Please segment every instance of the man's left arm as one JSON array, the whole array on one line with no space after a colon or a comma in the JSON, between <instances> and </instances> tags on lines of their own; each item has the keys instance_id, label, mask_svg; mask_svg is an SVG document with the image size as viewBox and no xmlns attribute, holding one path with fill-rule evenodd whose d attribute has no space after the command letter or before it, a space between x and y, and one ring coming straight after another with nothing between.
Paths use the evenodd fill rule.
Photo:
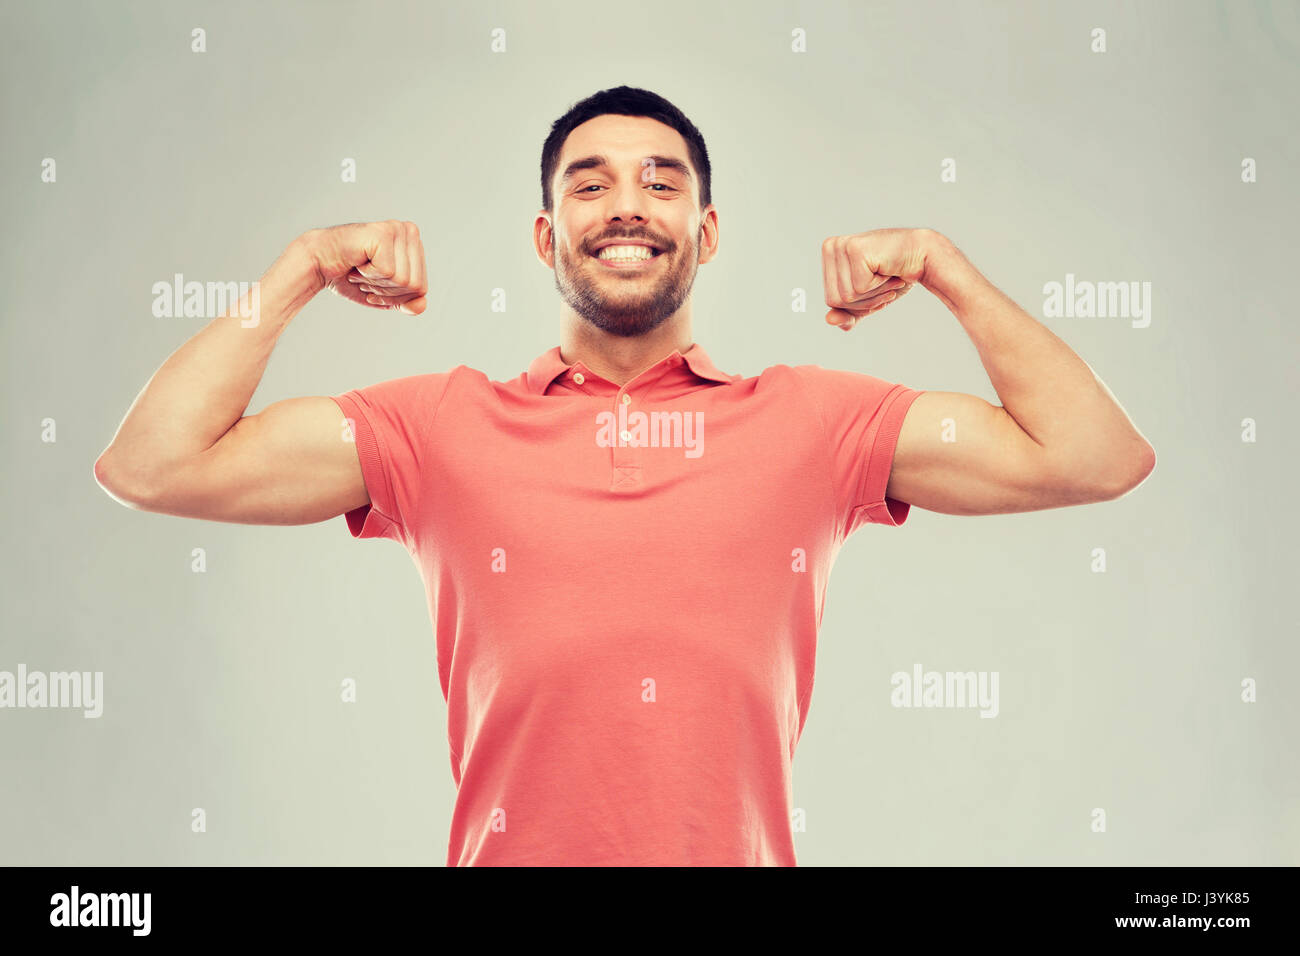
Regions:
<instances>
[{"instance_id":1,"label":"man's left arm","mask_svg":"<svg viewBox=\"0 0 1300 956\"><path fill-rule=\"evenodd\" d=\"M894 454L886 496L932 511L958 515L1013 513L1103 501L1119 497L1141 483L1154 468L1156 454L1094 371L1064 342L989 282L950 240L931 229L885 229L825 240L822 249L829 322L847 329L919 284L943 301L971 338L1002 405L994 405L974 395L929 390L914 400L905 417Z\"/></svg>"}]
</instances>

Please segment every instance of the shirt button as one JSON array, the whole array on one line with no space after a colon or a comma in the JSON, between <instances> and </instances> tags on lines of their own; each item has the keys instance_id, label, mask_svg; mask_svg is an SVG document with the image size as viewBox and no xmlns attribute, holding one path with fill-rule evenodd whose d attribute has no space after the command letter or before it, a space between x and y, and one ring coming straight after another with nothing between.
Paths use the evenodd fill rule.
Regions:
<instances>
[{"instance_id":1,"label":"shirt button","mask_svg":"<svg viewBox=\"0 0 1300 956\"><path fill-rule=\"evenodd\" d=\"M620 439L626 442L631 440L631 436L630 432L625 430L620 433Z\"/></svg>"},{"instance_id":2,"label":"shirt button","mask_svg":"<svg viewBox=\"0 0 1300 956\"><path fill-rule=\"evenodd\" d=\"M621 400L624 405L630 404L631 400L630 395L625 392L622 396Z\"/></svg>"},{"instance_id":3,"label":"shirt button","mask_svg":"<svg viewBox=\"0 0 1300 956\"><path fill-rule=\"evenodd\" d=\"M581 385L586 380L581 372L578 372L573 374L573 380L576 384Z\"/></svg>"}]
</instances>

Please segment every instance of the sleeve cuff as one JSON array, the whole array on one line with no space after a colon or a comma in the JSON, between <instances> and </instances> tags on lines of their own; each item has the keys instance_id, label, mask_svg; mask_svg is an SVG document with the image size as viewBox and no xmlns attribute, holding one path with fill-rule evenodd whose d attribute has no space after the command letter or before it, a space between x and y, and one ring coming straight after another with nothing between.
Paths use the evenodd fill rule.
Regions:
<instances>
[{"instance_id":1,"label":"sleeve cuff","mask_svg":"<svg viewBox=\"0 0 1300 956\"><path fill-rule=\"evenodd\" d=\"M873 435L868 441L868 467L859 498L863 503L860 507L870 522L892 526L900 526L907 520L911 504L885 496L894 455L904 418L913 401L923 393L900 384L886 401Z\"/></svg>"},{"instance_id":2,"label":"sleeve cuff","mask_svg":"<svg viewBox=\"0 0 1300 956\"><path fill-rule=\"evenodd\" d=\"M353 435L370 503L345 513L347 527L353 538L386 537L395 535L401 539L400 528L385 512L393 506L393 494L384 463L384 451L377 433L356 401L346 395L331 396L341 410L345 418L351 421Z\"/></svg>"}]
</instances>

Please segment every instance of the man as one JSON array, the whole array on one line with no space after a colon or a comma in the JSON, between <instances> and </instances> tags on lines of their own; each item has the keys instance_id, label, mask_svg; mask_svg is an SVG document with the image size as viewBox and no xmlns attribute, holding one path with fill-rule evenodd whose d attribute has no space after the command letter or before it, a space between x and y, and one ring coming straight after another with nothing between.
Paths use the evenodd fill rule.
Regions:
<instances>
[{"instance_id":1,"label":"man","mask_svg":"<svg viewBox=\"0 0 1300 956\"><path fill-rule=\"evenodd\" d=\"M778 365L751 379L719 371L691 334L691 289L697 269L718 251L719 223L704 138L672 104L648 91L619 87L581 101L555 123L542 151L542 204L533 239L567 306L561 341L508 383L466 367L398 379L334 396L282 400L251 416L243 415L282 328L321 288L375 307L423 313L427 292L423 250L414 224L393 221L311 230L293 242L261 279L259 321L221 316L170 356L137 399L94 470L100 485L125 504L153 512L231 522L301 525L344 514L353 537L386 537L406 545L427 584L457 792L448 864L793 864L791 763L810 705L816 637L832 561L846 537L864 523L902 525L911 506L963 516L1026 511L1115 499L1140 483L1154 466L1154 452L1083 360L985 280L950 241L930 229L886 229L827 239L822 248L828 322L848 328L920 283L944 302L971 337L1003 405L952 392L919 391L859 373Z\"/></svg>"}]
</instances>

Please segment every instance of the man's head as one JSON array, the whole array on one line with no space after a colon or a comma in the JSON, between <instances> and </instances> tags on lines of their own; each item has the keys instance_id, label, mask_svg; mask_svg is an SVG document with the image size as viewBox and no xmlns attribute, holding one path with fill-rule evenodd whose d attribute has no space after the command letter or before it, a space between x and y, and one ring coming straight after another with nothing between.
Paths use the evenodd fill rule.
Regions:
<instances>
[{"instance_id":1,"label":"man's head","mask_svg":"<svg viewBox=\"0 0 1300 956\"><path fill-rule=\"evenodd\" d=\"M575 313L605 332L626 337L647 334L675 314L688 298L698 265L713 258L717 244L717 214L711 203L711 172L705 142L696 127L672 104L652 92L624 86L600 92L580 102L554 123L543 148L541 170L543 208L535 220L534 240L538 257L555 271L557 289ZM599 249L615 240L654 247L653 258L626 262L599 258Z\"/></svg>"}]
</instances>

